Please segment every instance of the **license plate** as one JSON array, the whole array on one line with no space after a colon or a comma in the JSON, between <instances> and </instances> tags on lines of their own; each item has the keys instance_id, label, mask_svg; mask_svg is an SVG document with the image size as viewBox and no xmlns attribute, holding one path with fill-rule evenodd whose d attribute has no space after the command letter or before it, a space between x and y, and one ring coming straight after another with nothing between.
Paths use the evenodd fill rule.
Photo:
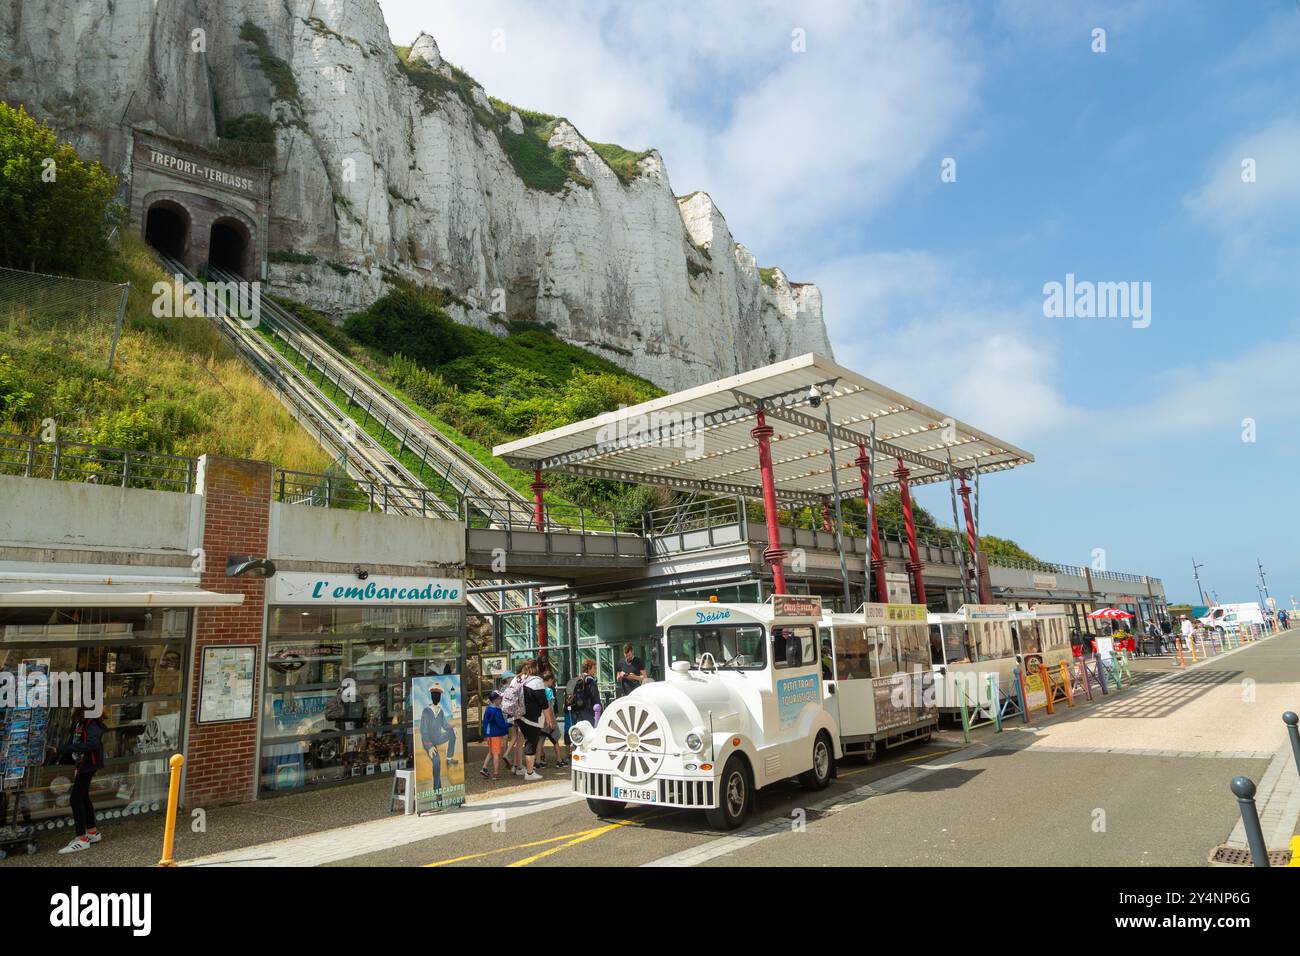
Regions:
<instances>
[{"instance_id":1,"label":"license plate","mask_svg":"<svg viewBox=\"0 0 1300 956\"><path fill-rule=\"evenodd\" d=\"M621 786L614 786L613 795L617 799L636 802L649 803L657 803L657 789L649 788L640 788Z\"/></svg>"}]
</instances>

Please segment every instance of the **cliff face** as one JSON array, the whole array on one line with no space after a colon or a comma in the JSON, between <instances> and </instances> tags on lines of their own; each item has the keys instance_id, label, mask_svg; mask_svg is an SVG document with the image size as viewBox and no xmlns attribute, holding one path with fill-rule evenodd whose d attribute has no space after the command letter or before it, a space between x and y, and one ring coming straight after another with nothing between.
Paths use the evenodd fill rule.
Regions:
<instances>
[{"instance_id":1,"label":"cliff face","mask_svg":"<svg viewBox=\"0 0 1300 956\"><path fill-rule=\"evenodd\" d=\"M199 144L210 144L229 119L258 113L276 120L269 249L316 257L315 263L272 263L271 284L336 316L365 306L383 293L386 278L401 275L442 286L463 300L462 317L481 325L490 313L547 324L561 337L598 352L671 390L809 351L831 354L816 287L789 283L779 270L760 270L705 193L675 198L660 156L595 150L570 123L493 102L471 79L443 62L433 37L422 35L404 57L393 50L377 3L367 0L155 0L0 0L0 95L26 106L118 171L127 172L129 131L133 126Z\"/></svg>"}]
</instances>

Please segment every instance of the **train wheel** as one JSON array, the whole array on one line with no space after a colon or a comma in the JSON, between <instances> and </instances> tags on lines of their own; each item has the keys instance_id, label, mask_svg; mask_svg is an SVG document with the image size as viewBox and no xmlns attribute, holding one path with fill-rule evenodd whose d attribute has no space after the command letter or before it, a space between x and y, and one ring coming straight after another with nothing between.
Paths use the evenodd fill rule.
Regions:
<instances>
[{"instance_id":1,"label":"train wheel","mask_svg":"<svg viewBox=\"0 0 1300 956\"><path fill-rule=\"evenodd\" d=\"M734 830L741 825L750 814L753 804L753 790L752 781L747 764L739 755L733 754L726 762L720 780L720 806L706 810L706 816L710 825L716 829Z\"/></svg>"},{"instance_id":2,"label":"train wheel","mask_svg":"<svg viewBox=\"0 0 1300 956\"><path fill-rule=\"evenodd\" d=\"M824 790L829 784L832 776L834 759L829 735L823 730L817 736L814 742L812 769L799 775L799 782L805 789L814 790Z\"/></svg>"}]
</instances>

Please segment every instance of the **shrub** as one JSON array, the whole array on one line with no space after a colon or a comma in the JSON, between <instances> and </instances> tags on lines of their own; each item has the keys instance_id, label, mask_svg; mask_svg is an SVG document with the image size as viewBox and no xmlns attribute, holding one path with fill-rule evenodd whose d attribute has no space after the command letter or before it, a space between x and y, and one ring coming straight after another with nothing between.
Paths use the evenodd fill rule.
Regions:
<instances>
[{"instance_id":1,"label":"shrub","mask_svg":"<svg viewBox=\"0 0 1300 956\"><path fill-rule=\"evenodd\" d=\"M387 354L402 353L427 368L436 368L468 353L470 349L464 330L455 324L427 294L410 287L397 287L365 311L353 314L346 320L344 328L348 335Z\"/></svg>"},{"instance_id":2,"label":"shrub","mask_svg":"<svg viewBox=\"0 0 1300 956\"><path fill-rule=\"evenodd\" d=\"M112 255L108 235L113 227L125 223L127 211L115 201L118 182L97 162L84 162L72 146L59 142L54 130L30 117L22 108L14 109L0 102L0 265L36 271L84 274L102 265Z\"/></svg>"},{"instance_id":3,"label":"shrub","mask_svg":"<svg viewBox=\"0 0 1300 956\"><path fill-rule=\"evenodd\" d=\"M240 39L252 45L252 52L264 75L273 86L275 93L275 99L287 101L300 106L300 92L296 79L289 64L272 53L268 36L264 30L251 21L245 20L241 26Z\"/></svg>"}]
</instances>

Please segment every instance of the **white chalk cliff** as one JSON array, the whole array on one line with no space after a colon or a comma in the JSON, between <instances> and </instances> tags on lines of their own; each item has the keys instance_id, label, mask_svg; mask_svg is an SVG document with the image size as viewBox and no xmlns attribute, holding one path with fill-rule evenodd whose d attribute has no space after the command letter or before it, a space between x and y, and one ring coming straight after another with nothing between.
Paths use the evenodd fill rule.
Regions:
<instances>
[{"instance_id":1,"label":"white chalk cliff","mask_svg":"<svg viewBox=\"0 0 1300 956\"><path fill-rule=\"evenodd\" d=\"M214 142L223 120L254 113L272 117L277 123L269 248L317 257L315 263L272 263L272 286L338 317L383 295L387 279L399 275L442 286L466 303L459 316L482 326L489 311L548 325L562 338L591 349L671 390L809 351L831 354L816 286L789 282L780 270L760 271L752 254L734 240L721 213L705 193L674 197L662 159L652 150L619 176L571 124L493 104L476 84L444 63L433 37L421 35L403 62L394 50L377 2L369 0L0 0L0 97L21 103L121 174L128 174L129 130L134 127L202 145ZM567 149L567 175L559 186L527 184L504 146L541 131L554 157Z\"/></svg>"}]
</instances>

